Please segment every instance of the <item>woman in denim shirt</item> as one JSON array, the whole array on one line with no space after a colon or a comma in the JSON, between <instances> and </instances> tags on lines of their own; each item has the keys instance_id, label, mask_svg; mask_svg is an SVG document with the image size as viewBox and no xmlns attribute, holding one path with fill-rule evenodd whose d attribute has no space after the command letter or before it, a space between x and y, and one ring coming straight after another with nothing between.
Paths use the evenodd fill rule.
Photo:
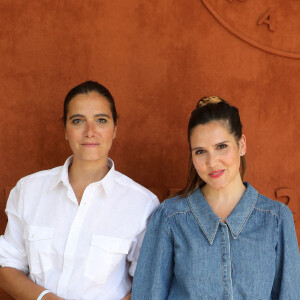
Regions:
<instances>
[{"instance_id":1,"label":"woman in denim shirt","mask_svg":"<svg viewBox=\"0 0 300 300\"><path fill-rule=\"evenodd\" d=\"M300 257L292 214L289 208L283 204L272 200L260 194L248 183L243 183L244 165L244 156L246 152L246 140L242 132L242 126L237 108L229 105L226 101L217 97L208 97L200 100L196 108L191 114L188 127L188 137L191 153L187 186L174 197L163 202L153 215L148 226L134 278L132 300L162 300L166 299L175 300L201 299L208 300L236 300L240 299L263 300L275 299L288 300L300 300Z\"/></svg>"}]
</instances>

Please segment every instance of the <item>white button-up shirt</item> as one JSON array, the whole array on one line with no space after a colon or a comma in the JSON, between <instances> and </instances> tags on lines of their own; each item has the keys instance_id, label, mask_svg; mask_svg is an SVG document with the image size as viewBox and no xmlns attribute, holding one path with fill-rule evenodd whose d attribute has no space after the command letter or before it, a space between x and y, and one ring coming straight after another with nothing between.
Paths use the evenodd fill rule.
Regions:
<instances>
[{"instance_id":1,"label":"white button-up shirt","mask_svg":"<svg viewBox=\"0 0 300 300\"><path fill-rule=\"evenodd\" d=\"M6 211L8 218L8 222L5 233L0 239L0 265L19 269L29 276L33 281L65 299L82 299L91 300L95 299L116 300L122 298L131 291L131 278L134 273L146 227L149 217L159 203L157 197L152 193L126 176L116 171L113 162L109 159L108 164L110 169L106 176L99 182L91 183L85 190L79 205L68 178L68 168L72 160L71 156L63 166L33 174L21 179L11 192L7 204Z\"/></svg>"}]
</instances>

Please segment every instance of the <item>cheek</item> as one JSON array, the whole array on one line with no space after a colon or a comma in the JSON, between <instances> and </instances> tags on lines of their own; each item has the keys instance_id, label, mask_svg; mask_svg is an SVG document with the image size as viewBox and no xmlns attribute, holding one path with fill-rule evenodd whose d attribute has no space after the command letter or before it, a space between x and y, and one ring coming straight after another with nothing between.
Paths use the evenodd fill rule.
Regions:
<instances>
[{"instance_id":1,"label":"cheek","mask_svg":"<svg viewBox=\"0 0 300 300\"><path fill-rule=\"evenodd\" d=\"M197 157L193 156L192 159L193 164L197 172L199 173L205 170L205 164L202 159L201 159Z\"/></svg>"},{"instance_id":2,"label":"cheek","mask_svg":"<svg viewBox=\"0 0 300 300\"><path fill-rule=\"evenodd\" d=\"M68 128L67 127L65 131L68 138L68 141L70 145L74 144L75 143L80 139L82 135L80 130L72 128L73 129Z\"/></svg>"},{"instance_id":3,"label":"cheek","mask_svg":"<svg viewBox=\"0 0 300 300\"><path fill-rule=\"evenodd\" d=\"M66 130L67 135L69 139L70 140L71 140L77 137L78 136L78 132L75 130Z\"/></svg>"},{"instance_id":4,"label":"cheek","mask_svg":"<svg viewBox=\"0 0 300 300\"><path fill-rule=\"evenodd\" d=\"M102 131L101 135L108 141L113 140L115 136L115 130L113 129L109 129L111 130L106 130Z\"/></svg>"},{"instance_id":5,"label":"cheek","mask_svg":"<svg viewBox=\"0 0 300 300\"><path fill-rule=\"evenodd\" d=\"M238 153L239 152L234 151L232 152L230 152L225 155L224 154L223 160L224 158L224 163L225 163L229 166L235 166L239 167L240 163L240 157Z\"/></svg>"}]
</instances>

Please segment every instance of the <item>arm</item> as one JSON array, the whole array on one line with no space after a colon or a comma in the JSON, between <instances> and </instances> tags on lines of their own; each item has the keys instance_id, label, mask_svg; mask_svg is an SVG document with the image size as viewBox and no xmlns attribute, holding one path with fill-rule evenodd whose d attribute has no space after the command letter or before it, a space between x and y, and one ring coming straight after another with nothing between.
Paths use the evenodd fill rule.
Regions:
<instances>
[{"instance_id":1,"label":"arm","mask_svg":"<svg viewBox=\"0 0 300 300\"><path fill-rule=\"evenodd\" d=\"M22 214L22 208L21 183L19 182L15 188L11 192L7 203L6 210L8 221L4 236L0 236L0 267L0 287L13 297L16 299L32 300L36 300L40 294L45 288L42 287L36 284L25 275L28 273L28 262L23 235L24 230ZM62 299L49 292L49 294L44 295L43 300Z\"/></svg>"},{"instance_id":2,"label":"arm","mask_svg":"<svg viewBox=\"0 0 300 300\"><path fill-rule=\"evenodd\" d=\"M162 300L167 299L173 274L173 241L171 232L167 217L165 213L164 204L162 204L155 212L151 218L146 232L133 281L132 295L131 299L134 300Z\"/></svg>"},{"instance_id":3,"label":"arm","mask_svg":"<svg viewBox=\"0 0 300 300\"><path fill-rule=\"evenodd\" d=\"M130 300L131 298L131 293L129 294L125 297L121 300Z\"/></svg>"},{"instance_id":4,"label":"arm","mask_svg":"<svg viewBox=\"0 0 300 300\"><path fill-rule=\"evenodd\" d=\"M286 300L287 299L300 299L300 258L299 251L293 218L292 214L289 208L282 205L279 222L278 236L277 253L275 269L275 277L272 290L272 299Z\"/></svg>"},{"instance_id":5,"label":"arm","mask_svg":"<svg viewBox=\"0 0 300 300\"><path fill-rule=\"evenodd\" d=\"M32 281L22 272L16 269L8 267L2 267L0 270L0 287L4 290L14 298L20 300L36 300L40 294L45 288L42 287L36 284ZM41 299L46 300L54 300L63 299L51 293L48 293Z\"/></svg>"}]
</instances>

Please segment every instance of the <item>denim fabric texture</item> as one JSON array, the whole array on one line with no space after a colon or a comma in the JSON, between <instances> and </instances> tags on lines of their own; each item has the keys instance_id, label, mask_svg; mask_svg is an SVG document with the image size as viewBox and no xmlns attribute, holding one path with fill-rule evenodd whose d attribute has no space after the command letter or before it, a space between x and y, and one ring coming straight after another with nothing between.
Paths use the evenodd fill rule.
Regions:
<instances>
[{"instance_id":1,"label":"denim fabric texture","mask_svg":"<svg viewBox=\"0 0 300 300\"><path fill-rule=\"evenodd\" d=\"M143 243L133 283L132 300L197 300L237 300L241 299L262 300L276 299L285 300L300 300L300 256L292 213L286 205L272 200L258 193L249 183L245 183L246 190L243 196L224 223L215 215L206 201L200 189L187 198L180 199L176 197L164 201L151 217Z\"/></svg>"}]
</instances>

